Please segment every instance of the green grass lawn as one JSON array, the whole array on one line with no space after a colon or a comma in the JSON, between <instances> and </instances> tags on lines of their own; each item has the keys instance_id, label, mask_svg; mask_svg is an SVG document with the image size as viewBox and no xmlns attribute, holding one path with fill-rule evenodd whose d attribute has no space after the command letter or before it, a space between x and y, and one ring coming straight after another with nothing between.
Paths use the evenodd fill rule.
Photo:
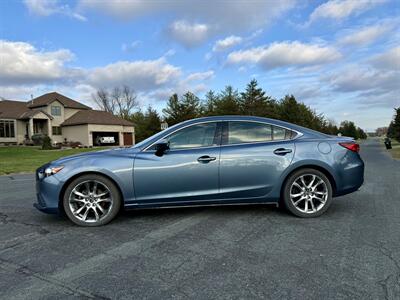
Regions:
<instances>
[{"instance_id":1,"label":"green grass lawn","mask_svg":"<svg viewBox=\"0 0 400 300\"><path fill-rule=\"evenodd\" d=\"M391 154L393 158L398 159L400 159L400 143L393 139L392 140L392 149L388 150Z\"/></svg>"},{"instance_id":2,"label":"green grass lawn","mask_svg":"<svg viewBox=\"0 0 400 300\"><path fill-rule=\"evenodd\" d=\"M0 147L0 175L8 174L12 173L33 172L39 167L44 164L48 162L65 156L86 152L104 149L105 148L85 148L77 149L55 150L42 150L38 147L22 147L12 146L10 147Z\"/></svg>"}]
</instances>

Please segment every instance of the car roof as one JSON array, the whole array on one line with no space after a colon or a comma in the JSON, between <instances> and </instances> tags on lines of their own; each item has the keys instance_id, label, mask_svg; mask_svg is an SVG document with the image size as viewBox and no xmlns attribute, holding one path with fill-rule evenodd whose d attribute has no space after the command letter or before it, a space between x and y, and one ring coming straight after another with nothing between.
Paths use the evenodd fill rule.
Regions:
<instances>
[{"instance_id":1,"label":"car roof","mask_svg":"<svg viewBox=\"0 0 400 300\"><path fill-rule=\"evenodd\" d=\"M233 115L225 115L221 116L216 116L204 117L188 120L178 124L186 126L186 125L193 124L204 122L217 121L215 122L222 121L246 121L261 122L279 126L294 130L299 132L310 137L322 138L327 136L326 134L304 127L291 123L284 121L269 118L253 116Z\"/></svg>"}]
</instances>

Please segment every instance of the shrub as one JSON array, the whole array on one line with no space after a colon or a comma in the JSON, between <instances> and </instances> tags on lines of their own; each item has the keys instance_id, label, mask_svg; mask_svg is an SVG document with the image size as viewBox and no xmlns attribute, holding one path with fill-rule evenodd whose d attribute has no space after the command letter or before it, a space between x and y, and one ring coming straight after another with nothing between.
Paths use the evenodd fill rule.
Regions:
<instances>
[{"instance_id":1,"label":"shrub","mask_svg":"<svg viewBox=\"0 0 400 300\"><path fill-rule=\"evenodd\" d=\"M49 150L53 149L51 142L51 138L47 135L43 137L42 146L42 150Z\"/></svg>"},{"instance_id":2,"label":"shrub","mask_svg":"<svg viewBox=\"0 0 400 300\"><path fill-rule=\"evenodd\" d=\"M34 145L38 146L43 144L43 142L44 134L40 133L36 134L33 134L31 137L31 139Z\"/></svg>"}]
</instances>

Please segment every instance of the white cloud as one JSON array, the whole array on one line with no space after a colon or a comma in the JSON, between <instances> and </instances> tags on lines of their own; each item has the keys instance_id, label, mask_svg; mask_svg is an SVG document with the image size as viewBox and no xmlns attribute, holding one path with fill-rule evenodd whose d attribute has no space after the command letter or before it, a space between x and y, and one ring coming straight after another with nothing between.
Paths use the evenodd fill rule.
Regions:
<instances>
[{"instance_id":1,"label":"white cloud","mask_svg":"<svg viewBox=\"0 0 400 300\"><path fill-rule=\"evenodd\" d=\"M0 78L1 85L10 84L25 84L43 82L49 82L59 80L66 80L70 77L78 74L80 70L68 68L64 65L73 59L74 56L72 52L66 49L62 49L55 51L40 51L30 44L23 42L15 42L0 40L0 55L1 59Z\"/></svg>"},{"instance_id":2,"label":"white cloud","mask_svg":"<svg viewBox=\"0 0 400 300\"><path fill-rule=\"evenodd\" d=\"M376 91L383 91L388 92L396 90L400 90L399 81L400 83L400 76L399 72L381 72L375 69L373 69L355 65L349 65L345 68L328 77L330 83L336 91L346 92L369 91L373 90Z\"/></svg>"},{"instance_id":3,"label":"white cloud","mask_svg":"<svg viewBox=\"0 0 400 300\"><path fill-rule=\"evenodd\" d=\"M400 73L400 46L393 48L384 53L380 54L378 54L369 59L370 64L374 66L376 68L382 70L391 70L396 71ZM400 81L399 79L398 85L400 86Z\"/></svg>"},{"instance_id":4,"label":"white cloud","mask_svg":"<svg viewBox=\"0 0 400 300\"><path fill-rule=\"evenodd\" d=\"M351 45L364 46L369 44L373 42L379 38L390 30L390 27L386 26L382 26L376 25L377 26L372 26L366 27L362 29L361 30L348 35L340 39L340 43L347 45Z\"/></svg>"},{"instance_id":5,"label":"white cloud","mask_svg":"<svg viewBox=\"0 0 400 300\"><path fill-rule=\"evenodd\" d=\"M181 69L170 64L163 57L155 60L123 61L116 62L103 67L99 67L89 71L90 72L88 82L95 87L112 87L124 84L131 86L140 91L156 88L166 84L171 84L179 78L181 74Z\"/></svg>"},{"instance_id":6,"label":"white cloud","mask_svg":"<svg viewBox=\"0 0 400 300\"><path fill-rule=\"evenodd\" d=\"M186 80L189 81L199 81L208 80L214 77L214 71L212 70L208 70L210 71L200 72L192 73L187 76Z\"/></svg>"},{"instance_id":7,"label":"white cloud","mask_svg":"<svg viewBox=\"0 0 400 300\"><path fill-rule=\"evenodd\" d=\"M275 43L265 46L257 47L239 51L232 52L228 55L227 62L231 64L235 64L250 63L258 65L266 70L281 67L308 66L324 64L332 62L340 58L341 55L335 48L331 47L314 44L304 44L295 40L294 42L287 42Z\"/></svg>"},{"instance_id":8,"label":"white cloud","mask_svg":"<svg viewBox=\"0 0 400 300\"><path fill-rule=\"evenodd\" d=\"M186 47L189 48L197 46L203 43L208 38L210 29L208 25L204 24L196 23L190 23L184 20L180 20L174 22L170 25L168 30L169 34L173 39L182 44Z\"/></svg>"},{"instance_id":9,"label":"white cloud","mask_svg":"<svg viewBox=\"0 0 400 300\"><path fill-rule=\"evenodd\" d=\"M238 36L232 35L220 40L218 40L216 41L214 46L213 47L213 51L217 52L222 51L224 51L235 46L239 44L243 41L243 38Z\"/></svg>"},{"instance_id":10,"label":"white cloud","mask_svg":"<svg viewBox=\"0 0 400 300\"><path fill-rule=\"evenodd\" d=\"M137 48L142 44L142 42L138 40L134 41L130 43L123 43L121 47L122 51L127 52L131 52Z\"/></svg>"},{"instance_id":11,"label":"white cloud","mask_svg":"<svg viewBox=\"0 0 400 300\"><path fill-rule=\"evenodd\" d=\"M28 9L31 14L39 16L49 16L55 14L62 14L67 16L72 17L81 21L86 21L86 18L82 15L71 9L68 4L61 5L58 0L24 0L24 4Z\"/></svg>"},{"instance_id":12,"label":"white cloud","mask_svg":"<svg viewBox=\"0 0 400 300\"><path fill-rule=\"evenodd\" d=\"M325 18L340 20L348 17L351 15L358 14L363 12L385 2L385 0L330 0L320 5L311 13L309 22L312 22L318 19Z\"/></svg>"},{"instance_id":13,"label":"white cloud","mask_svg":"<svg viewBox=\"0 0 400 300\"><path fill-rule=\"evenodd\" d=\"M110 1L88 0L80 0L78 5L81 10L95 10L114 17L118 19L137 19L144 16L148 16L159 17L160 15L173 17L175 21L170 26L176 32L178 37L177 41L182 43L187 47L192 47L198 45L212 35L236 32L258 28L267 25L285 12L294 7L296 0L286 0L246 1L206 0L201 1L196 0L150 1L143 0L127 1ZM192 39L188 34L194 31L195 35Z\"/></svg>"}]
</instances>

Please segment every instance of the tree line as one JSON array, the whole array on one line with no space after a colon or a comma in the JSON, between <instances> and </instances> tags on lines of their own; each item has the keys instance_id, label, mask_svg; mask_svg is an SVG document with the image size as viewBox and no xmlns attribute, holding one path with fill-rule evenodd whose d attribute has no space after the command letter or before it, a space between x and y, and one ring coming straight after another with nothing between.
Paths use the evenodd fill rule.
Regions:
<instances>
[{"instance_id":1,"label":"tree line","mask_svg":"<svg viewBox=\"0 0 400 300\"><path fill-rule=\"evenodd\" d=\"M173 94L168 100L166 106L162 111L162 116L150 105L146 110L138 109L134 92L127 87L123 87L119 92L108 92L100 89L94 97L96 102L102 109L113 113L133 122L135 126L135 138L138 142L159 131L163 119L170 126L183 121L199 117L222 115L248 115L278 119L316 130L327 134L336 135L340 133L345 136L349 136L359 140L367 138L366 133L351 121L344 121L339 126L303 103L298 101L293 95L287 95L279 100L273 99L259 86L257 81L253 79L247 85L244 91L240 92L231 86L226 86L220 93L211 90L206 93L203 100L190 91L180 96ZM111 109L113 101L118 104ZM131 100L125 105L124 99ZM131 106L134 101L134 106L127 107L128 103ZM133 112L129 113L133 108L137 109Z\"/></svg>"},{"instance_id":2,"label":"tree line","mask_svg":"<svg viewBox=\"0 0 400 300\"><path fill-rule=\"evenodd\" d=\"M390 123L387 129L387 137L392 138L400 142L400 107L394 109L395 111L395 115L394 113L393 119Z\"/></svg>"}]
</instances>

